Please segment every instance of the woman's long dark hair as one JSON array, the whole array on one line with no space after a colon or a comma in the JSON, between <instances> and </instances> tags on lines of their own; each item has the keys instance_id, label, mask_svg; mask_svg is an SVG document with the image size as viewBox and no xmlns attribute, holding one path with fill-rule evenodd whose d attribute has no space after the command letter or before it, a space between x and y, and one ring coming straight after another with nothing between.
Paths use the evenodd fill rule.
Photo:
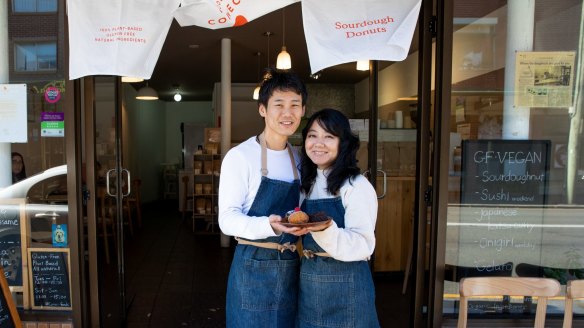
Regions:
<instances>
[{"instance_id":1,"label":"woman's long dark hair","mask_svg":"<svg viewBox=\"0 0 584 328\"><path fill-rule=\"evenodd\" d=\"M325 108L313 114L308 121L306 126L302 131L303 143L301 157L301 173L302 183L301 187L304 192L308 194L315 180L317 173L317 165L313 163L306 153L306 149L304 145L308 131L315 122L326 131L339 138L339 146L337 158L327 170L327 191L333 195L337 195L341 187L346 180L354 177L360 174L360 170L357 165L356 154L360 145L359 138L352 133L348 119L343 113L335 109Z\"/></svg>"}]
</instances>

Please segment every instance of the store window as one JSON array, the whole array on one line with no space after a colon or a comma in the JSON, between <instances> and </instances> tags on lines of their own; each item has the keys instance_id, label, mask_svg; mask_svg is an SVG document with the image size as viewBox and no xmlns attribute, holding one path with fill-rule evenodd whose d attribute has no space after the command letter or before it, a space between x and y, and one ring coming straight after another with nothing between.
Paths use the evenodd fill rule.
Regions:
<instances>
[{"instance_id":1,"label":"store window","mask_svg":"<svg viewBox=\"0 0 584 328\"><path fill-rule=\"evenodd\" d=\"M579 34L582 18L582 1L560 0L552 2L546 1L485 2L481 1L455 0L454 4L450 144L449 187L444 302L443 315L456 317L458 313L458 288L460 279L473 276L494 276L543 277L556 279L561 283L564 296L567 280L584 279L584 153L582 127L582 97L584 76L578 75L584 35ZM538 300L520 297L476 298L469 303L469 317L491 318L532 317ZM559 316L564 313L564 300L561 296L548 302L548 314ZM577 316L584 314L582 307L574 307Z\"/></svg>"},{"instance_id":2,"label":"store window","mask_svg":"<svg viewBox=\"0 0 584 328\"><path fill-rule=\"evenodd\" d=\"M51 12L57 12L57 0L13 0L13 11L18 13Z\"/></svg>"},{"instance_id":3,"label":"store window","mask_svg":"<svg viewBox=\"0 0 584 328\"><path fill-rule=\"evenodd\" d=\"M43 43L17 43L15 47L15 67L16 71L40 71L57 70L57 47L55 42L45 42Z\"/></svg>"},{"instance_id":4,"label":"store window","mask_svg":"<svg viewBox=\"0 0 584 328\"><path fill-rule=\"evenodd\" d=\"M23 326L43 326L70 327L74 319L76 327L80 325L80 307L76 300L75 278L79 273L79 263L76 255L76 230L72 228L77 219L69 210L68 193L73 177L69 174L71 167L67 165L66 139L75 137L65 134L65 128L75 123L67 119L70 109L66 100L68 91L64 79L67 59L63 51L58 52L57 44L65 45L65 11L53 1L46 0L28 1L12 0L12 10L7 14L8 37L5 48L10 49L10 61L6 69L9 73L4 92L11 92L9 107L12 106L25 115L3 115L19 127L19 137L5 141L11 145L2 155L12 157L14 164L12 168L13 183L0 188L0 261L17 308ZM3 170L7 175L11 170Z\"/></svg>"}]
</instances>

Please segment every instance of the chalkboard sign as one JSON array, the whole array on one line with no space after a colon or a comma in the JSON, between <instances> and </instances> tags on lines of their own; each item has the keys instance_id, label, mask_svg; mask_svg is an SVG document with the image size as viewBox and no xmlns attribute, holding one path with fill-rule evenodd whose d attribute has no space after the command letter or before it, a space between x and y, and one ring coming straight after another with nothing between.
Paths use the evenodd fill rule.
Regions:
<instances>
[{"instance_id":1,"label":"chalkboard sign","mask_svg":"<svg viewBox=\"0 0 584 328\"><path fill-rule=\"evenodd\" d=\"M549 170L550 141L546 140L464 140L462 147L461 204L489 204L542 205L546 203L546 199Z\"/></svg>"},{"instance_id":2,"label":"chalkboard sign","mask_svg":"<svg viewBox=\"0 0 584 328\"><path fill-rule=\"evenodd\" d=\"M18 313L8 285L7 281L4 277L4 271L0 266L0 287L2 292L0 295L0 328L18 328L22 327L21 321Z\"/></svg>"},{"instance_id":3,"label":"chalkboard sign","mask_svg":"<svg viewBox=\"0 0 584 328\"><path fill-rule=\"evenodd\" d=\"M25 201L24 199L2 199L0 202L0 265L3 269L5 278L13 291L24 291L23 285L26 280L27 268L25 253L26 251L26 238Z\"/></svg>"},{"instance_id":4,"label":"chalkboard sign","mask_svg":"<svg viewBox=\"0 0 584 328\"><path fill-rule=\"evenodd\" d=\"M30 287L32 304L32 309L55 310L71 310L70 266L69 249L46 248L28 249Z\"/></svg>"},{"instance_id":5,"label":"chalkboard sign","mask_svg":"<svg viewBox=\"0 0 584 328\"><path fill-rule=\"evenodd\" d=\"M457 207L449 207L449 217L458 217L459 230L457 266L473 268L477 276L496 275L506 275L514 270L514 264L523 262L534 263L541 261L543 239L543 206L546 202L549 168L550 141L544 140L465 140L462 145L461 206Z\"/></svg>"}]
</instances>

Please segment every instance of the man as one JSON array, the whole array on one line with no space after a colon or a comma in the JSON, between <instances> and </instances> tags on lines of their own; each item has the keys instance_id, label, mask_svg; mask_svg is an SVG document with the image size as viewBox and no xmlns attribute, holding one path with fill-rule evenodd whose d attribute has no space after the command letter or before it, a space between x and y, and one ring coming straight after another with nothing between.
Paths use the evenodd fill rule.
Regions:
<instances>
[{"instance_id":1,"label":"man","mask_svg":"<svg viewBox=\"0 0 584 328\"><path fill-rule=\"evenodd\" d=\"M226 311L227 327L294 327L297 305L299 262L295 246L297 236L306 233L305 229L284 227L281 221L286 212L299 206L299 189L298 158L286 140L296 131L304 114L307 95L305 86L296 74L288 71L269 70L260 88L258 104L259 114L265 119L265 128L261 134L250 138L228 152L222 163L219 191L219 225L224 234L236 237L238 242L229 274Z\"/></svg>"}]
</instances>

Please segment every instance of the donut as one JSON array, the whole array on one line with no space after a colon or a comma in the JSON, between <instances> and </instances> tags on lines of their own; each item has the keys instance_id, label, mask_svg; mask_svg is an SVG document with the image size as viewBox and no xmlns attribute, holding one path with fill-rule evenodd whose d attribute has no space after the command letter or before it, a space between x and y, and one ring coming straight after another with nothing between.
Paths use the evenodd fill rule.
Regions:
<instances>
[{"instance_id":1,"label":"donut","mask_svg":"<svg viewBox=\"0 0 584 328\"><path fill-rule=\"evenodd\" d=\"M288 220L289 223L296 224L300 224L307 223L309 220L309 215L297 208L293 211L289 212L287 216Z\"/></svg>"}]
</instances>

